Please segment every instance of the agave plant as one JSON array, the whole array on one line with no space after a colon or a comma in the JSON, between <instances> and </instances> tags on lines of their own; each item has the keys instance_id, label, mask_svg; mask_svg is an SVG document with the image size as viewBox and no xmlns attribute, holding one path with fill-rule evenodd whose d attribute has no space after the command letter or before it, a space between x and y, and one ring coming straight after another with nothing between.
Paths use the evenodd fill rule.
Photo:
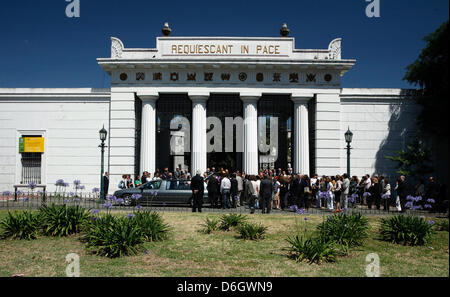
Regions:
<instances>
[{"instance_id":1,"label":"agave plant","mask_svg":"<svg viewBox=\"0 0 450 297\"><path fill-rule=\"evenodd\" d=\"M334 262L338 253L335 247L335 243L330 241L326 241L319 237L309 238L304 239L303 237L296 236L292 238L290 237L286 240L290 245L288 250L293 258L298 262L305 260L307 260L310 264L315 263L320 264L323 262Z\"/></svg>"},{"instance_id":2,"label":"agave plant","mask_svg":"<svg viewBox=\"0 0 450 297\"><path fill-rule=\"evenodd\" d=\"M389 218L382 218L381 221L380 231L381 239L387 241L394 243L400 243L413 246L426 244L430 239L433 233L433 225L422 218L414 216L397 215Z\"/></svg>"},{"instance_id":3,"label":"agave plant","mask_svg":"<svg viewBox=\"0 0 450 297\"><path fill-rule=\"evenodd\" d=\"M368 237L370 227L367 218L358 213L348 214L343 212L331 216L317 227L321 238L325 241L334 242L341 245L348 250L349 247L362 245L364 240Z\"/></svg>"},{"instance_id":4,"label":"agave plant","mask_svg":"<svg viewBox=\"0 0 450 297\"><path fill-rule=\"evenodd\" d=\"M20 239L31 240L36 239L38 234L40 223L40 219L38 214L27 211L22 212L16 212L14 213L8 212L8 216L1 221L0 222L0 226L2 229L1 238L7 238Z\"/></svg>"},{"instance_id":5,"label":"agave plant","mask_svg":"<svg viewBox=\"0 0 450 297\"><path fill-rule=\"evenodd\" d=\"M169 225L165 224L160 214L156 212L148 211L138 211L133 214L129 215L130 219L132 217L140 228L146 241L159 241L163 240L167 238L171 229ZM130 215L134 215L133 217Z\"/></svg>"},{"instance_id":6,"label":"agave plant","mask_svg":"<svg viewBox=\"0 0 450 297\"><path fill-rule=\"evenodd\" d=\"M244 223L248 220L248 217L241 214L226 214L228 215L223 215L220 220L221 220L220 227L219 227L221 230L228 231L232 228L234 228Z\"/></svg>"},{"instance_id":7,"label":"agave plant","mask_svg":"<svg viewBox=\"0 0 450 297\"><path fill-rule=\"evenodd\" d=\"M237 229L242 239L251 240L256 240L263 239L268 228L260 224L248 223L244 223L242 224L237 226Z\"/></svg>"},{"instance_id":8,"label":"agave plant","mask_svg":"<svg viewBox=\"0 0 450 297\"><path fill-rule=\"evenodd\" d=\"M53 204L49 206L44 205L40 208L40 212L42 217L42 230L45 235L54 236L67 236L76 233L80 232L84 223L89 219L89 215L87 210L83 208L78 205L68 207L65 204L61 205L57 205Z\"/></svg>"},{"instance_id":9,"label":"agave plant","mask_svg":"<svg viewBox=\"0 0 450 297\"><path fill-rule=\"evenodd\" d=\"M204 224L202 224L202 228L203 227L201 231L204 233L209 234L213 232L213 231L217 231L219 228L220 221L218 219L214 218L206 218Z\"/></svg>"},{"instance_id":10,"label":"agave plant","mask_svg":"<svg viewBox=\"0 0 450 297\"><path fill-rule=\"evenodd\" d=\"M117 217L108 213L99 217L94 217L97 219L89 221L89 227L81 239L87 244L86 246L87 250L97 255L113 258L124 256L137 254L142 248L145 238L144 233L141 228L136 222L134 218L124 217Z\"/></svg>"}]
</instances>

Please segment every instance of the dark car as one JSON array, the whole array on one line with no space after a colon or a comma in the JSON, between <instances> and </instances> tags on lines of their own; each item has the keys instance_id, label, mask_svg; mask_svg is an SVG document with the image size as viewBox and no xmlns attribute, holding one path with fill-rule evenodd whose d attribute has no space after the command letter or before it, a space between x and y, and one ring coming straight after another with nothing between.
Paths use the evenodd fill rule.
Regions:
<instances>
[{"instance_id":1,"label":"dark car","mask_svg":"<svg viewBox=\"0 0 450 297\"><path fill-rule=\"evenodd\" d=\"M188 205L192 205L192 191L190 187L190 180L185 180L176 179L172 180L158 180L152 181L138 187L120 190L113 193L116 198L122 198L124 201L124 205L129 206L138 204L143 206L158 205L181 205L179 204ZM205 184L204 201L204 205L209 200ZM141 196L138 200L135 198Z\"/></svg>"}]
</instances>

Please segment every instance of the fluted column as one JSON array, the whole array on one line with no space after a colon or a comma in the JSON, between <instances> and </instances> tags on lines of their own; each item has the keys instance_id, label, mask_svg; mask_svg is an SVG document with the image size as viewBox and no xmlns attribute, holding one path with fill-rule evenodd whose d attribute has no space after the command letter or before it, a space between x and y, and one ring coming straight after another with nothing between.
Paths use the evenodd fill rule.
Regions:
<instances>
[{"instance_id":1,"label":"fluted column","mask_svg":"<svg viewBox=\"0 0 450 297\"><path fill-rule=\"evenodd\" d=\"M191 164L191 172L194 176L199 169L202 173L206 172L207 166L207 156L206 125L207 121L206 104L209 96L203 95L193 95L189 94L189 96L192 101L192 141Z\"/></svg>"},{"instance_id":2,"label":"fluted column","mask_svg":"<svg viewBox=\"0 0 450 297\"><path fill-rule=\"evenodd\" d=\"M308 112L308 102L311 98L311 96L291 96L294 103L294 164L293 169L295 173L307 174L310 175L310 164L309 141L309 135Z\"/></svg>"},{"instance_id":3,"label":"fluted column","mask_svg":"<svg viewBox=\"0 0 450 297\"><path fill-rule=\"evenodd\" d=\"M140 168L140 172L147 171L153 175L156 170L156 101L158 98L158 96L152 95L140 95L142 102L142 109L141 132L141 145Z\"/></svg>"},{"instance_id":4,"label":"fluted column","mask_svg":"<svg viewBox=\"0 0 450 297\"><path fill-rule=\"evenodd\" d=\"M259 165L258 158L258 120L257 103L261 96L245 96L241 95L241 99L243 102L244 125L243 142L244 146L243 161L243 170L248 174L254 175L258 174L258 169Z\"/></svg>"}]
</instances>

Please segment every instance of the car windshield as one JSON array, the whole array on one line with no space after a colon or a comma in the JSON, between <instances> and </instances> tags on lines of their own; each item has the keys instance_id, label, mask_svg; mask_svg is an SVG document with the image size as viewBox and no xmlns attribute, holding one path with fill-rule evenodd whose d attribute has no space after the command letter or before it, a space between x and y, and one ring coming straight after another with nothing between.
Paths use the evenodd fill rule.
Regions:
<instances>
[{"instance_id":1,"label":"car windshield","mask_svg":"<svg viewBox=\"0 0 450 297\"><path fill-rule=\"evenodd\" d=\"M166 190L190 190L190 182L185 180L170 180L166 181Z\"/></svg>"},{"instance_id":2,"label":"car windshield","mask_svg":"<svg viewBox=\"0 0 450 297\"><path fill-rule=\"evenodd\" d=\"M153 182L149 182L141 186L140 188L146 190L159 189L161 185L161 181L151 181Z\"/></svg>"}]
</instances>

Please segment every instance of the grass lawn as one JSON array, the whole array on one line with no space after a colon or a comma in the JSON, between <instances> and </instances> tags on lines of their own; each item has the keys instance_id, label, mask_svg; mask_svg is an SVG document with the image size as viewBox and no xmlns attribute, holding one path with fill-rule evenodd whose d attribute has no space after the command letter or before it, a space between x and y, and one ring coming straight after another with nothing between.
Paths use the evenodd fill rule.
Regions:
<instances>
[{"instance_id":1,"label":"grass lawn","mask_svg":"<svg viewBox=\"0 0 450 297\"><path fill-rule=\"evenodd\" d=\"M449 276L449 233L445 231L437 232L429 245L418 247L410 247L383 242L377 239L379 217L370 217L371 232L363 247L352 249L347 257L339 258L336 263L310 264L305 262L297 263L288 257L286 238L297 234L305 229L312 230L325 218L321 216L308 216L309 222L304 222L305 215L257 215L249 216L252 221L261 223L269 228L265 240L255 241L247 241L237 238L237 232L217 232L208 235L198 232L205 218L210 217L219 217L220 214L162 213L164 220L174 228L170 239L162 242L146 243L143 248L149 252L133 256L113 259L87 254L83 243L78 240L79 235L63 238L40 237L34 241L14 240L0 240L0 277L8 277L19 273L28 276L65 276L66 263L65 258L68 253L77 253L80 257L80 268L82 277L109 276L113 277L124 276L243 276L247 277L274 276L284 276L301 277L306 276L365 277L366 255L370 253L379 253L381 276L388 277L413 276ZM0 219L6 216L7 211L0 211Z\"/></svg>"}]
</instances>

